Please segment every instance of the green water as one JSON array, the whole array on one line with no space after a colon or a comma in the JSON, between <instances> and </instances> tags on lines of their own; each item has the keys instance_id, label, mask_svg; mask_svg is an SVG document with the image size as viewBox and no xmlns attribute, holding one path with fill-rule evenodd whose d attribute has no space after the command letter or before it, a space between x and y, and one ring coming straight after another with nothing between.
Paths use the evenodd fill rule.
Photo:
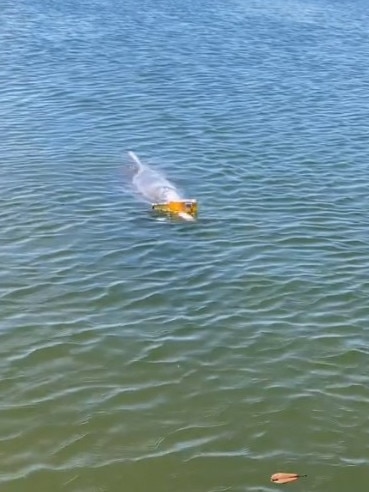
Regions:
<instances>
[{"instance_id":1,"label":"green water","mask_svg":"<svg viewBox=\"0 0 369 492\"><path fill-rule=\"evenodd\" d=\"M45 491L217 492L222 491L271 492L279 488L269 480L274 471L306 473L308 477L288 486L297 492L365 492L368 474L368 323L369 315L368 122L367 5L358 1L251 1L123 1L62 2L41 0L13 2L5 0L0 7L0 233L0 487L2 492ZM198 199L200 214L195 224L153 218L149 206L133 192L127 170L127 150L134 150L145 163L166 174L187 197Z\"/></svg>"}]
</instances>

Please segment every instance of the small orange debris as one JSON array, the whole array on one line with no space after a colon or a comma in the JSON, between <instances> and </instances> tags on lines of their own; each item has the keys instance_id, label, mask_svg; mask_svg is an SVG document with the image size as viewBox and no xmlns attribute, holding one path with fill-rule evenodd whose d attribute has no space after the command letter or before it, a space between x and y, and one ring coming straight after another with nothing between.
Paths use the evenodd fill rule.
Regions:
<instances>
[{"instance_id":1,"label":"small orange debris","mask_svg":"<svg viewBox=\"0 0 369 492\"><path fill-rule=\"evenodd\" d=\"M276 473L271 476L271 482L278 484L284 484L289 483L295 481L299 478L301 477L305 477L308 475L301 475L294 473L286 473L278 472L280 473Z\"/></svg>"}]
</instances>

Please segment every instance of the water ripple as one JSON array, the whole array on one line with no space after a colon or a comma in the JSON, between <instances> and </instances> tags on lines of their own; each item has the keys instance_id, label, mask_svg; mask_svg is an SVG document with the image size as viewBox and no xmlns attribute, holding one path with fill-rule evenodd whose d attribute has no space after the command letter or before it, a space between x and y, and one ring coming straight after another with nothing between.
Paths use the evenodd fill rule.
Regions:
<instances>
[{"instance_id":1,"label":"water ripple","mask_svg":"<svg viewBox=\"0 0 369 492\"><path fill-rule=\"evenodd\" d=\"M272 5L234 0L226 7L219 2L120 2L17 2L4 1L0 33L1 77L0 209L1 243L0 301L1 483L3 491L34 490L115 491L124 487L137 491L273 491L269 474L280 469L308 473L303 489L347 492L352 484L364 491L367 481L367 417L368 299L367 86L367 20L363 2L277 1ZM194 225L152 218L149 205L136 199L127 181L123 153L132 149L199 201L200 215Z\"/></svg>"}]
</instances>

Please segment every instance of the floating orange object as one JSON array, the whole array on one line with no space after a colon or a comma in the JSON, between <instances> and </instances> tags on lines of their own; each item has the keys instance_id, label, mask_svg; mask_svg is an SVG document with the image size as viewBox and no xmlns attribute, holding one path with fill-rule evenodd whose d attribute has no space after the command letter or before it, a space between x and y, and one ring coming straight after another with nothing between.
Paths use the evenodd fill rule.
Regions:
<instances>
[{"instance_id":1,"label":"floating orange object","mask_svg":"<svg viewBox=\"0 0 369 492\"><path fill-rule=\"evenodd\" d=\"M284 484L289 483L295 481L299 478L301 477L305 477L308 475L301 475L294 473L286 473L278 472L280 473L276 473L271 476L271 482L278 484Z\"/></svg>"},{"instance_id":2,"label":"floating orange object","mask_svg":"<svg viewBox=\"0 0 369 492\"><path fill-rule=\"evenodd\" d=\"M182 213L188 214L193 217L196 217L198 209L196 200L190 199L191 200L170 201L162 203L158 203L152 204L152 209L157 212L162 213L169 214L178 215Z\"/></svg>"}]
</instances>

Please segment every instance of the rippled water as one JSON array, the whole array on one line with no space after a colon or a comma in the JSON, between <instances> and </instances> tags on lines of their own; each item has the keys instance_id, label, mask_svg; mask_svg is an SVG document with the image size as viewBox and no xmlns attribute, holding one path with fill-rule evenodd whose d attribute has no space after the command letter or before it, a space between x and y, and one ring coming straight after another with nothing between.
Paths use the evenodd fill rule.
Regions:
<instances>
[{"instance_id":1,"label":"rippled water","mask_svg":"<svg viewBox=\"0 0 369 492\"><path fill-rule=\"evenodd\" d=\"M368 157L368 7L365 2L323 0L229 1L97 1L3 0L0 9L0 231L0 395L0 485L2 492L35 491L224 491L271 492L279 487L269 482L270 473L281 471L308 473L308 477L290 486L296 491L341 492L366 490L368 471L369 238ZM192 224L156 220L129 187L126 152L133 149L145 162L164 173L190 197L199 200L200 220Z\"/></svg>"}]
</instances>

